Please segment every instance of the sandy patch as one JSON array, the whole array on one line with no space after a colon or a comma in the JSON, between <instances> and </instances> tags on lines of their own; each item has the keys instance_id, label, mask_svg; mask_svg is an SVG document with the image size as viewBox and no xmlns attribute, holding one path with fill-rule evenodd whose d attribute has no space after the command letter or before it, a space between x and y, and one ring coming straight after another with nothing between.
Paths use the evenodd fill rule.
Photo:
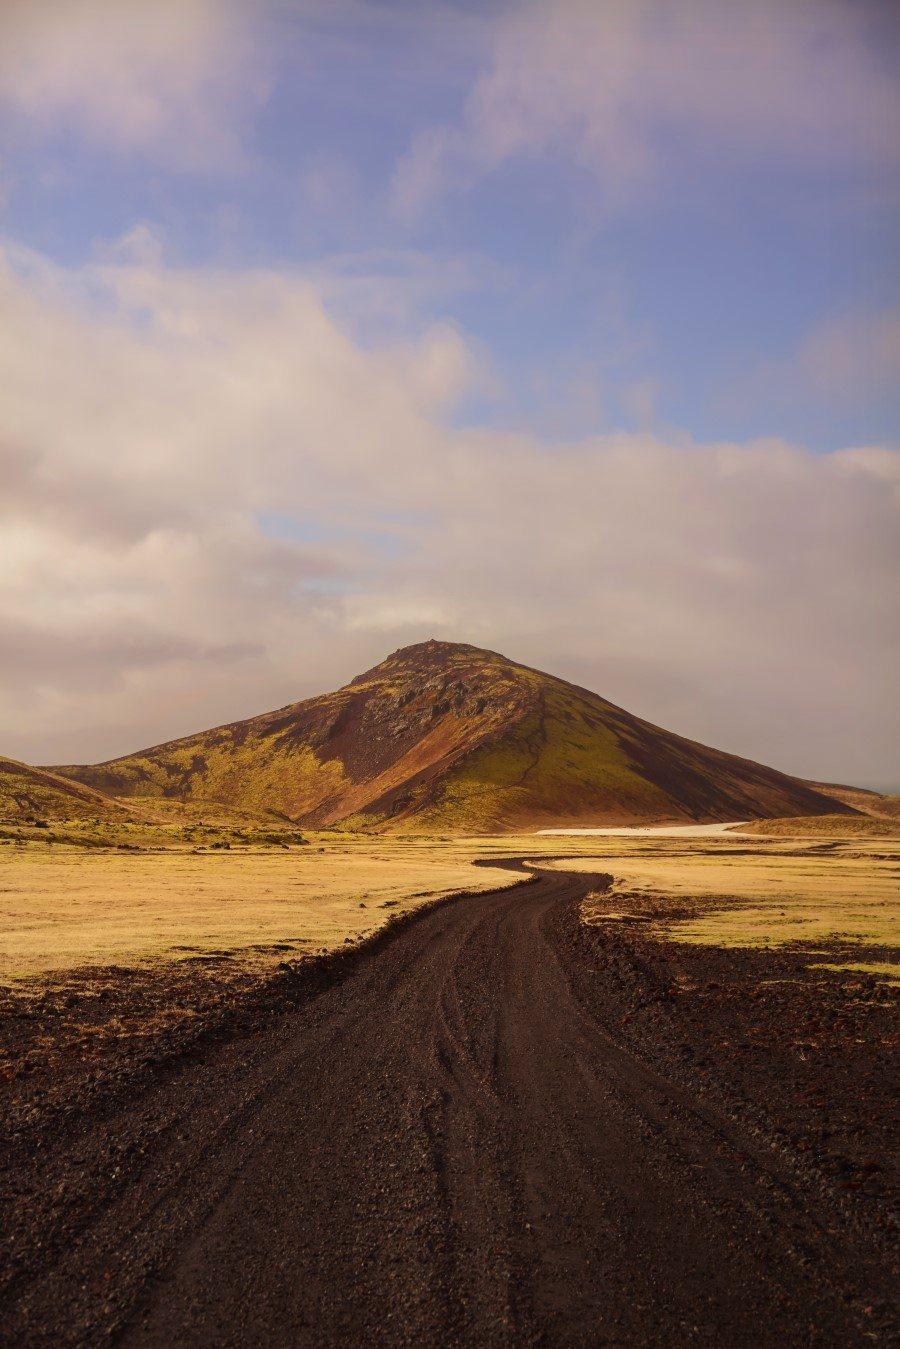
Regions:
<instances>
[{"instance_id":1,"label":"sandy patch","mask_svg":"<svg viewBox=\"0 0 900 1349\"><path fill-rule=\"evenodd\" d=\"M746 821L737 821L702 825L698 824L679 826L622 826L587 828L555 828L536 831L539 835L552 836L575 836L642 837L703 838L735 833Z\"/></svg>"}]
</instances>

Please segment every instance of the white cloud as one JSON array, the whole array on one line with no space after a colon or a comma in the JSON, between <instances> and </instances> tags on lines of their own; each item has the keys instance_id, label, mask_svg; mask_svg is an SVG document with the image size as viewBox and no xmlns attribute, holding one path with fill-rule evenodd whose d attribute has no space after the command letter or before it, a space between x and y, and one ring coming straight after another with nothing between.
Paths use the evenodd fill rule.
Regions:
<instances>
[{"instance_id":1,"label":"white cloud","mask_svg":"<svg viewBox=\"0 0 900 1349\"><path fill-rule=\"evenodd\" d=\"M341 156L319 152L300 173L301 208L315 215L322 215L336 219L343 215L352 215L360 210L360 185L357 174L349 161Z\"/></svg>"},{"instance_id":2,"label":"white cloud","mask_svg":"<svg viewBox=\"0 0 900 1349\"><path fill-rule=\"evenodd\" d=\"M895 391L900 381L900 308L871 315L846 314L819 325L804 341L796 358L798 371L818 397L825 397L833 404L864 400Z\"/></svg>"},{"instance_id":3,"label":"white cloud","mask_svg":"<svg viewBox=\"0 0 900 1349\"><path fill-rule=\"evenodd\" d=\"M900 456L878 445L821 456L777 441L697 446L685 438L611 434L575 443L453 427L446 413L479 375L479 361L458 331L438 325L401 343L359 343L334 319L309 276L264 271L231 273L168 268L152 233L142 230L89 266L67 271L12 247L0 277L0 403L4 430L0 445L0 626L6 658L0 688L0 751L42 762L97 758L282 703L337 683L403 643L435 634L472 640L588 683L628 707L687 734L809 774L887 783L895 777L896 549Z\"/></svg>"},{"instance_id":4,"label":"white cloud","mask_svg":"<svg viewBox=\"0 0 900 1349\"><path fill-rule=\"evenodd\" d=\"M854 414L865 422L881 404L893 398L900 383L900 308L875 311L845 311L819 321L787 351L767 355L748 365L723 388L717 400L722 410L743 414L763 404L773 417L803 409L809 415L819 416L825 426L829 418Z\"/></svg>"},{"instance_id":5,"label":"white cloud","mask_svg":"<svg viewBox=\"0 0 900 1349\"><path fill-rule=\"evenodd\" d=\"M750 162L762 155L775 164L790 163L808 173L826 167L881 177L900 158L900 96L869 7L833 0L786 5L776 0L733 6L710 0L541 0L535 4L509 7L498 23L489 66L472 87L461 122L419 130L396 172L394 203L400 217L414 219L444 192L466 185L516 156L555 153L579 162L595 176L606 204L615 206L639 198L662 180L682 193L691 156L705 163Z\"/></svg>"},{"instance_id":6,"label":"white cloud","mask_svg":"<svg viewBox=\"0 0 900 1349\"><path fill-rule=\"evenodd\" d=\"M76 128L100 146L119 152L140 152L171 167L199 169L235 164L241 159L239 123L248 106L261 99L266 87L265 60L259 35L250 31L251 9L234 0L18 0L6 0L0 11L0 107L18 116L37 135Z\"/></svg>"}]
</instances>

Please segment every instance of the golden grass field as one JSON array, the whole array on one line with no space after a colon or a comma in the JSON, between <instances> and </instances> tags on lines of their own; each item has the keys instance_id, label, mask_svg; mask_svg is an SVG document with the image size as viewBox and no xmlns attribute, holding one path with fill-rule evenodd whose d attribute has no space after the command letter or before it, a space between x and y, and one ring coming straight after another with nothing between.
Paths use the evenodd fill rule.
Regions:
<instances>
[{"instance_id":1,"label":"golden grass field","mask_svg":"<svg viewBox=\"0 0 900 1349\"><path fill-rule=\"evenodd\" d=\"M609 867L616 877L612 891L584 905L585 921L610 921L649 916L666 901L698 901L688 905L689 916L657 919L654 931L669 940L719 946L775 947L801 943L822 947L837 944L884 949L885 960L841 961L841 967L861 968L889 977L900 977L900 971L888 957L900 944L900 840L884 839L822 842L818 836L813 843L779 841L758 849L747 838L740 843L659 851L659 847L636 850L633 856L619 856ZM555 865L590 870L582 858Z\"/></svg>"},{"instance_id":2,"label":"golden grass field","mask_svg":"<svg viewBox=\"0 0 900 1349\"><path fill-rule=\"evenodd\" d=\"M112 847L108 825L95 834L63 825L45 839L38 831L16 830L0 841L0 980L9 983L92 965L123 965L224 953L255 964L327 950L372 934L390 918L458 890L479 891L514 884L517 877L508 870L472 866L475 860L520 855L564 868L613 873L614 891L584 905L587 922L656 914L656 930L669 939L718 945L853 944L888 949L899 944L900 841L888 839L800 840L720 834L695 838L645 835L559 837L534 835L456 838L309 834L304 845L274 846L258 833L232 831L229 851L208 850L211 836L221 845L221 831L208 831L204 848L186 831L119 830L130 851ZM866 950L866 968L890 965ZM688 916L667 917L673 899Z\"/></svg>"},{"instance_id":3,"label":"golden grass field","mask_svg":"<svg viewBox=\"0 0 900 1349\"><path fill-rule=\"evenodd\" d=\"M893 815L885 814L860 816L830 815L757 820L742 827L742 831L749 834L773 837L817 838L868 838L889 837L900 839L900 819L894 807L897 797L883 797L879 803L885 811L894 810Z\"/></svg>"},{"instance_id":4,"label":"golden grass field","mask_svg":"<svg viewBox=\"0 0 900 1349\"><path fill-rule=\"evenodd\" d=\"M278 945L296 953L323 951L372 933L389 918L430 900L466 889L482 890L514 883L510 871L474 870L465 859L433 850L406 856L402 850L359 852L314 848L200 854L164 850L129 854L63 848L27 849L0 860L0 979L94 964L128 964L153 958L242 951L251 956L254 947Z\"/></svg>"}]
</instances>

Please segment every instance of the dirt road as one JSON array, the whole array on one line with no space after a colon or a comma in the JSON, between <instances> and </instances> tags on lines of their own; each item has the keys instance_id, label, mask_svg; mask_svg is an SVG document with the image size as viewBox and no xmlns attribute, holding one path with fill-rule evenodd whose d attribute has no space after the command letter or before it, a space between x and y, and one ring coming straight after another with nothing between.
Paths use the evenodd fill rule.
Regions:
<instances>
[{"instance_id":1,"label":"dirt road","mask_svg":"<svg viewBox=\"0 0 900 1349\"><path fill-rule=\"evenodd\" d=\"M874 1340L869 1302L885 1292L877 1265L765 1138L721 1107L690 1073L670 1073L622 1039L623 997L586 960L578 938L577 901L602 878L544 871L529 886L449 903L426 913L360 960L346 978L257 1034L250 1030L171 1074L130 1107L73 1134L65 1154L45 1162L44 1188L96 1170L95 1196L41 1252L39 1214L2 1309L6 1344L121 1342L128 1345L455 1344L863 1344Z\"/></svg>"}]
</instances>

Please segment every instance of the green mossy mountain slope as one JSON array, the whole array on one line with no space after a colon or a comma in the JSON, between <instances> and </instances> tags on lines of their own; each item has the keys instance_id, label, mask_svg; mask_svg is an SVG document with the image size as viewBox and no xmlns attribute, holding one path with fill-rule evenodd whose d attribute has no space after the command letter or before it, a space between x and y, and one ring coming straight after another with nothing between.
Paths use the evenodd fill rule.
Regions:
<instances>
[{"instance_id":1,"label":"green mossy mountain slope","mask_svg":"<svg viewBox=\"0 0 900 1349\"><path fill-rule=\"evenodd\" d=\"M463 832L628 822L730 820L851 810L800 781L763 766L693 743L633 716L595 694L477 647L433 641L402 649L338 691L98 765L54 770L110 796L220 803L308 825Z\"/></svg>"},{"instance_id":2,"label":"green mossy mountain slope","mask_svg":"<svg viewBox=\"0 0 900 1349\"><path fill-rule=\"evenodd\" d=\"M121 820L128 818L129 812L119 803L78 782L52 772L0 756L0 822L52 821L82 819Z\"/></svg>"}]
</instances>

